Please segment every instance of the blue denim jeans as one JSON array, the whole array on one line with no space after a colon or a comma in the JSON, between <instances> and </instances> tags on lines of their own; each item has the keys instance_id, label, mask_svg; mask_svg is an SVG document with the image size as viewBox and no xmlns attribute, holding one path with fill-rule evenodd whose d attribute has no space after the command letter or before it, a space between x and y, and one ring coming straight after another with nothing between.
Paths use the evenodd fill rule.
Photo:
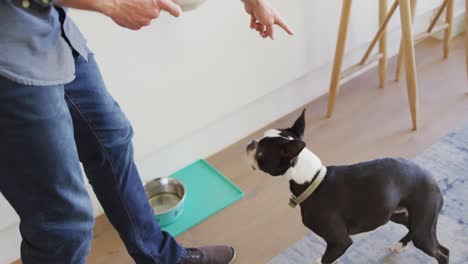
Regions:
<instances>
[{"instance_id":1,"label":"blue denim jeans","mask_svg":"<svg viewBox=\"0 0 468 264\"><path fill-rule=\"evenodd\" d=\"M21 254L24 263L85 263L91 244L94 220L91 202L86 191L79 162L83 164L86 175L108 217L123 241L129 253L137 263L148 263L171 264L178 263L185 250L168 234L162 231L156 222L133 159L132 136L133 132L130 123L106 89L93 55L91 54L87 63L82 57L76 57L76 78L72 83L56 86L36 87L21 85L0 77L0 190L21 218L20 229L22 237Z\"/></svg>"}]
</instances>

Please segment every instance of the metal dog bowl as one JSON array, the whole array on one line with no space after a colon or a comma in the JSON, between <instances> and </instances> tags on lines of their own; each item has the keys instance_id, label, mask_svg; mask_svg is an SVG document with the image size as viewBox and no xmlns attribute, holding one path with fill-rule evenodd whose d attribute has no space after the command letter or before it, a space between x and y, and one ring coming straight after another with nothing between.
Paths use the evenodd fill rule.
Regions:
<instances>
[{"instance_id":1,"label":"metal dog bowl","mask_svg":"<svg viewBox=\"0 0 468 264\"><path fill-rule=\"evenodd\" d=\"M182 214L184 207L184 201L186 196L186 192L184 184L175 178L159 178L145 184L144 188L152 208L153 208L157 222L162 226L168 225L176 221Z\"/></svg>"}]
</instances>

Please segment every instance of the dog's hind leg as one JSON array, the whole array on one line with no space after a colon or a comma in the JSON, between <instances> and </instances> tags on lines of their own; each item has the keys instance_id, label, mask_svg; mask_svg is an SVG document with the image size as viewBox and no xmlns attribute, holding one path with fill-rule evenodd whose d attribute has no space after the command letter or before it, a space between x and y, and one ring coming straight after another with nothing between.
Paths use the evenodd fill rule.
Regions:
<instances>
[{"instance_id":1,"label":"dog's hind leg","mask_svg":"<svg viewBox=\"0 0 468 264\"><path fill-rule=\"evenodd\" d=\"M439 245L439 251L443 254L447 256L449 256L449 249L448 249L444 246L440 244Z\"/></svg>"},{"instance_id":2,"label":"dog's hind leg","mask_svg":"<svg viewBox=\"0 0 468 264\"><path fill-rule=\"evenodd\" d=\"M413 237L413 242L415 246L416 247L424 252L430 256L436 258L439 264L448 264L449 262L449 256L443 253L444 249L440 249L442 248L436 243L438 243L435 237L433 237L435 236L429 235L432 236L428 241L426 237L425 239L421 239Z\"/></svg>"},{"instance_id":3,"label":"dog's hind leg","mask_svg":"<svg viewBox=\"0 0 468 264\"><path fill-rule=\"evenodd\" d=\"M390 221L406 226L409 230L409 216L408 211L404 210L406 211L397 212L393 213L391 217L390 216Z\"/></svg>"},{"instance_id":4,"label":"dog's hind leg","mask_svg":"<svg viewBox=\"0 0 468 264\"><path fill-rule=\"evenodd\" d=\"M449 264L449 250L443 246L439 244L435 233L435 229L428 228L429 230L420 229L412 234L412 240L415 247L426 253L428 255L433 257L437 260L439 264Z\"/></svg>"},{"instance_id":5,"label":"dog's hind leg","mask_svg":"<svg viewBox=\"0 0 468 264\"><path fill-rule=\"evenodd\" d=\"M449 258L450 253L449 249L444 246L441 244L439 242L437 238L437 228L438 216L440 215L437 215L437 217L432 227L432 233L434 238L437 242L438 246L438 250L439 254L441 254L447 257L447 263Z\"/></svg>"},{"instance_id":6,"label":"dog's hind leg","mask_svg":"<svg viewBox=\"0 0 468 264\"><path fill-rule=\"evenodd\" d=\"M445 263L443 264L449 263L449 257L450 253L448 249L444 246L439 244L438 251L438 258L439 263ZM442 260L442 262L440 261L439 260L440 257Z\"/></svg>"},{"instance_id":7,"label":"dog's hind leg","mask_svg":"<svg viewBox=\"0 0 468 264\"><path fill-rule=\"evenodd\" d=\"M390 250L394 253L400 253L404 251L411 240L411 234L409 233L407 233L400 241L391 247Z\"/></svg>"},{"instance_id":8,"label":"dog's hind leg","mask_svg":"<svg viewBox=\"0 0 468 264\"><path fill-rule=\"evenodd\" d=\"M439 264L449 264L449 250L438 242L436 232L437 223L440 211L442 207L443 201L441 193L437 200L435 197L427 197L424 202L420 202L418 206L412 207L415 209L410 211L411 219L410 223L411 233L412 233L411 238L415 247L416 247L437 260Z\"/></svg>"},{"instance_id":9,"label":"dog's hind leg","mask_svg":"<svg viewBox=\"0 0 468 264\"><path fill-rule=\"evenodd\" d=\"M409 231L400 241L391 247L390 250L394 253L400 253L404 251L408 244L411 240L411 234ZM409 229L409 216L407 211L402 211L404 212L398 212L393 214L390 219L391 221L405 226Z\"/></svg>"},{"instance_id":10,"label":"dog's hind leg","mask_svg":"<svg viewBox=\"0 0 468 264\"><path fill-rule=\"evenodd\" d=\"M437 218L432 228L432 233L434 238L437 242L438 246L438 255L442 257L441 258L445 260L447 262L441 262L444 263L448 263L449 261L449 257L450 253L449 249L439 243L437 237L437 227L438 215Z\"/></svg>"}]
</instances>

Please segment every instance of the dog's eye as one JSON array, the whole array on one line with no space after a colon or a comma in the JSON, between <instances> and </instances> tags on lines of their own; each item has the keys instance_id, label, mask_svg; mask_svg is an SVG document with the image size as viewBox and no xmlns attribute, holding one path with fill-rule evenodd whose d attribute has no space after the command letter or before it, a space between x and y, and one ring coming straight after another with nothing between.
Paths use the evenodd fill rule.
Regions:
<instances>
[{"instance_id":1,"label":"dog's eye","mask_svg":"<svg viewBox=\"0 0 468 264\"><path fill-rule=\"evenodd\" d=\"M255 166L252 166L252 169L255 170L256 170Z\"/></svg>"},{"instance_id":2,"label":"dog's eye","mask_svg":"<svg viewBox=\"0 0 468 264\"><path fill-rule=\"evenodd\" d=\"M264 156L263 155L263 152L259 152L258 155L260 157Z\"/></svg>"}]
</instances>

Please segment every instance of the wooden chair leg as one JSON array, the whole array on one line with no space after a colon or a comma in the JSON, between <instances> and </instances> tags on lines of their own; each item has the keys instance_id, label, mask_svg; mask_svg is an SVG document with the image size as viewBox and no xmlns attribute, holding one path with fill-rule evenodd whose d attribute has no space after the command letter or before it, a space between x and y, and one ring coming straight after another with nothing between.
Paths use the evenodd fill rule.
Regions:
<instances>
[{"instance_id":1,"label":"wooden chair leg","mask_svg":"<svg viewBox=\"0 0 468 264\"><path fill-rule=\"evenodd\" d=\"M348 30L350 16L352 4L352 0L343 0L343 3L339 30L336 47L333 67L330 85L329 92L328 112L327 116L331 117L333 114L335 103L338 92L340 80L340 76L342 69L343 62Z\"/></svg>"},{"instance_id":2,"label":"wooden chair leg","mask_svg":"<svg viewBox=\"0 0 468 264\"><path fill-rule=\"evenodd\" d=\"M401 72L403 63L404 49L403 40L402 38L400 45L400 47L397 60L397 65L396 72L395 81L399 81L401 77ZM417 0L411 0L411 11L412 19L414 19L417 5Z\"/></svg>"},{"instance_id":3,"label":"wooden chair leg","mask_svg":"<svg viewBox=\"0 0 468 264\"><path fill-rule=\"evenodd\" d=\"M382 54L382 58L379 61L379 86L380 88L384 88L385 83L386 79L387 65L387 30L385 29L379 41L379 53ZM379 24L381 25L385 22L385 18L387 13L387 0L380 0L379 5Z\"/></svg>"},{"instance_id":4,"label":"wooden chair leg","mask_svg":"<svg viewBox=\"0 0 468 264\"><path fill-rule=\"evenodd\" d=\"M413 131L417 129L418 109L418 92L417 83L416 68L414 50L413 32L412 25L411 7L410 0L400 0L400 7L401 21L403 33L404 56L406 67L407 89L413 127Z\"/></svg>"},{"instance_id":5,"label":"wooden chair leg","mask_svg":"<svg viewBox=\"0 0 468 264\"><path fill-rule=\"evenodd\" d=\"M401 69L403 64L404 48L403 44L403 40L401 40L398 56L397 58L396 69L395 81L400 81L401 75Z\"/></svg>"},{"instance_id":6,"label":"wooden chair leg","mask_svg":"<svg viewBox=\"0 0 468 264\"><path fill-rule=\"evenodd\" d=\"M448 28L445 30L444 39L443 52L444 58L447 58L449 54L452 36L453 25L454 9L454 0L448 0L447 10L446 17L446 23L448 24Z\"/></svg>"},{"instance_id":7,"label":"wooden chair leg","mask_svg":"<svg viewBox=\"0 0 468 264\"><path fill-rule=\"evenodd\" d=\"M383 21L380 25L379 29L374 37L371 42L371 43L365 53L359 64L364 66L367 62L375 46L386 32L387 26L391 19L399 4L399 0L396 0L390 9L390 11L383 17L385 18L378 19Z\"/></svg>"},{"instance_id":8,"label":"wooden chair leg","mask_svg":"<svg viewBox=\"0 0 468 264\"><path fill-rule=\"evenodd\" d=\"M432 31L437 23L437 22L445 9L447 7L448 1L449 0L444 0L443 4L441 5L437 11L435 16L432 21L427 31L428 33L432 32Z\"/></svg>"}]
</instances>

